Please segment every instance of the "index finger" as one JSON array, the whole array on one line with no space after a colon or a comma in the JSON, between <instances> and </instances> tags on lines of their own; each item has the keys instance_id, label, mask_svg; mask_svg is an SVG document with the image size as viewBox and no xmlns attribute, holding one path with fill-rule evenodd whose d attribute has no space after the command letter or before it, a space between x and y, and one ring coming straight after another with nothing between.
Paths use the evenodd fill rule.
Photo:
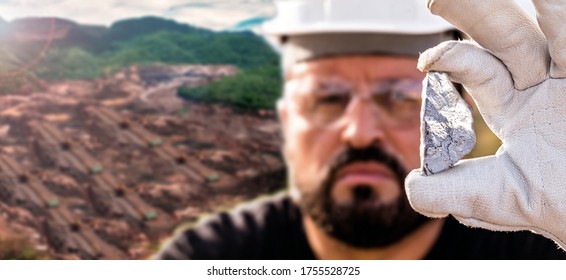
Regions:
<instances>
[{"instance_id":1,"label":"index finger","mask_svg":"<svg viewBox=\"0 0 566 280\"><path fill-rule=\"evenodd\" d=\"M547 77L550 60L546 39L538 26L525 11L518 6L513 0L498 0L482 1L460 0L428 0L428 7L431 12L442 17L467 34L483 47L488 50L503 62L512 75L514 83L516 89L523 90L541 82Z\"/></svg>"}]
</instances>

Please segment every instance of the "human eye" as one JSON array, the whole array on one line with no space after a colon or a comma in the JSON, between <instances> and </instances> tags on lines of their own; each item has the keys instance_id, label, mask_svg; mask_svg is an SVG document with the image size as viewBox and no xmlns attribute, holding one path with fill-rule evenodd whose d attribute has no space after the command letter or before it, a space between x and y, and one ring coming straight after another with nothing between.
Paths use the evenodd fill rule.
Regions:
<instances>
[{"instance_id":1,"label":"human eye","mask_svg":"<svg viewBox=\"0 0 566 280\"><path fill-rule=\"evenodd\" d=\"M398 80L393 82L391 86L391 90L394 95L391 96L399 100L415 101L419 101L421 98L422 82L418 80L407 79L403 80Z\"/></svg>"},{"instance_id":2,"label":"human eye","mask_svg":"<svg viewBox=\"0 0 566 280\"><path fill-rule=\"evenodd\" d=\"M347 83L330 79L325 80L311 79L302 87L303 91L299 96L301 96L301 110L311 122L321 125L328 124L339 118L342 116L350 100L350 88Z\"/></svg>"},{"instance_id":3,"label":"human eye","mask_svg":"<svg viewBox=\"0 0 566 280\"><path fill-rule=\"evenodd\" d=\"M318 98L318 104L321 105L339 105L343 104L348 101L348 94L346 93L340 93L336 94L330 94L324 95L324 94Z\"/></svg>"},{"instance_id":4,"label":"human eye","mask_svg":"<svg viewBox=\"0 0 566 280\"><path fill-rule=\"evenodd\" d=\"M421 94L421 90L422 86L420 81L414 80L394 80L379 84L374 93L374 99L376 104L389 115L401 123L413 122L414 120L418 120L420 113L420 109L422 101Z\"/></svg>"},{"instance_id":5,"label":"human eye","mask_svg":"<svg viewBox=\"0 0 566 280\"><path fill-rule=\"evenodd\" d=\"M388 96L391 100L391 102L398 103L409 103L420 102L421 98L420 93L418 92L407 91L395 89L389 92Z\"/></svg>"},{"instance_id":6,"label":"human eye","mask_svg":"<svg viewBox=\"0 0 566 280\"><path fill-rule=\"evenodd\" d=\"M316 99L312 113L317 120L318 121L326 122L331 121L341 116L345 110L349 102L349 94L345 93L329 93L319 95Z\"/></svg>"},{"instance_id":7,"label":"human eye","mask_svg":"<svg viewBox=\"0 0 566 280\"><path fill-rule=\"evenodd\" d=\"M350 89L347 84L338 82L331 80L327 81L321 81L313 87L310 95L312 99L310 112L311 120L319 124L327 124L341 117L349 102L350 96Z\"/></svg>"},{"instance_id":8,"label":"human eye","mask_svg":"<svg viewBox=\"0 0 566 280\"><path fill-rule=\"evenodd\" d=\"M376 101L382 105L392 109L396 106L401 106L413 104L421 104L421 90L422 86L420 81L414 80L391 80L393 81L388 81L377 86L374 95Z\"/></svg>"}]
</instances>

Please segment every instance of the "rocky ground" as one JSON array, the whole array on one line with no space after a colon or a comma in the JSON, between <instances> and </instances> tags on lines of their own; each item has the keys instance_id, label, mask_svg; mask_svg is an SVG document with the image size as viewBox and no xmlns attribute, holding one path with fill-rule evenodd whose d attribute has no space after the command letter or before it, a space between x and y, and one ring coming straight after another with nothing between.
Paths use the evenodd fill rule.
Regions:
<instances>
[{"instance_id":1,"label":"rocky ground","mask_svg":"<svg viewBox=\"0 0 566 280\"><path fill-rule=\"evenodd\" d=\"M177 97L176 90L179 86L198 86L237 72L232 66L189 66L170 66L132 67L109 77L94 81L62 81L43 84L43 90L29 90L0 98L0 240L26 240L35 249L52 258L75 259L147 259L178 224L196 221L201 214L231 206L240 201L283 188L285 170L279 151L281 142L278 126L272 111L237 112L226 106L188 102Z\"/></svg>"}]
</instances>

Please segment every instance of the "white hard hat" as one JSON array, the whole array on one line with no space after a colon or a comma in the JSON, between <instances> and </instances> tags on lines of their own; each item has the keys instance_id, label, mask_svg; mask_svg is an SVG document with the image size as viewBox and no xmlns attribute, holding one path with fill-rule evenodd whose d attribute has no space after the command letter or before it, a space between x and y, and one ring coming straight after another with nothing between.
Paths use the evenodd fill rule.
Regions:
<instances>
[{"instance_id":1,"label":"white hard hat","mask_svg":"<svg viewBox=\"0 0 566 280\"><path fill-rule=\"evenodd\" d=\"M375 33L398 34L428 34L439 33L454 29L454 27L439 16L432 15L426 6L426 1L422 0L276 0L277 15L274 19L265 23L262 27L262 34L275 36L296 35L319 33Z\"/></svg>"}]
</instances>

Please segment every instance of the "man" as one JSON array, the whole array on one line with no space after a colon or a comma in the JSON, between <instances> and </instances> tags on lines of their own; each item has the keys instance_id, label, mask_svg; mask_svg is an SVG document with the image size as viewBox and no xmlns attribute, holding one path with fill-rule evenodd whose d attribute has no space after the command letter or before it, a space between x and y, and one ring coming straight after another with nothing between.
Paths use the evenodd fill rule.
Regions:
<instances>
[{"instance_id":1,"label":"man","mask_svg":"<svg viewBox=\"0 0 566 280\"><path fill-rule=\"evenodd\" d=\"M404 189L404 178L411 170L419 167L421 84L424 74L416 69L418 53L452 37L451 26L427 13L420 1L297 0L278 2L278 17L266 27L266 31L281 38L285 90L277 105L284 138L283 152L288 166L290 189L288 193L259 201L228 213L220 213L181 233L157 257L167 259L453 259L513 259L566 258L565 254L550 241L527 232L501 233L468 228L449 218L431 220L417 213L410 207Z\"/></svg>"}]
</instances>

